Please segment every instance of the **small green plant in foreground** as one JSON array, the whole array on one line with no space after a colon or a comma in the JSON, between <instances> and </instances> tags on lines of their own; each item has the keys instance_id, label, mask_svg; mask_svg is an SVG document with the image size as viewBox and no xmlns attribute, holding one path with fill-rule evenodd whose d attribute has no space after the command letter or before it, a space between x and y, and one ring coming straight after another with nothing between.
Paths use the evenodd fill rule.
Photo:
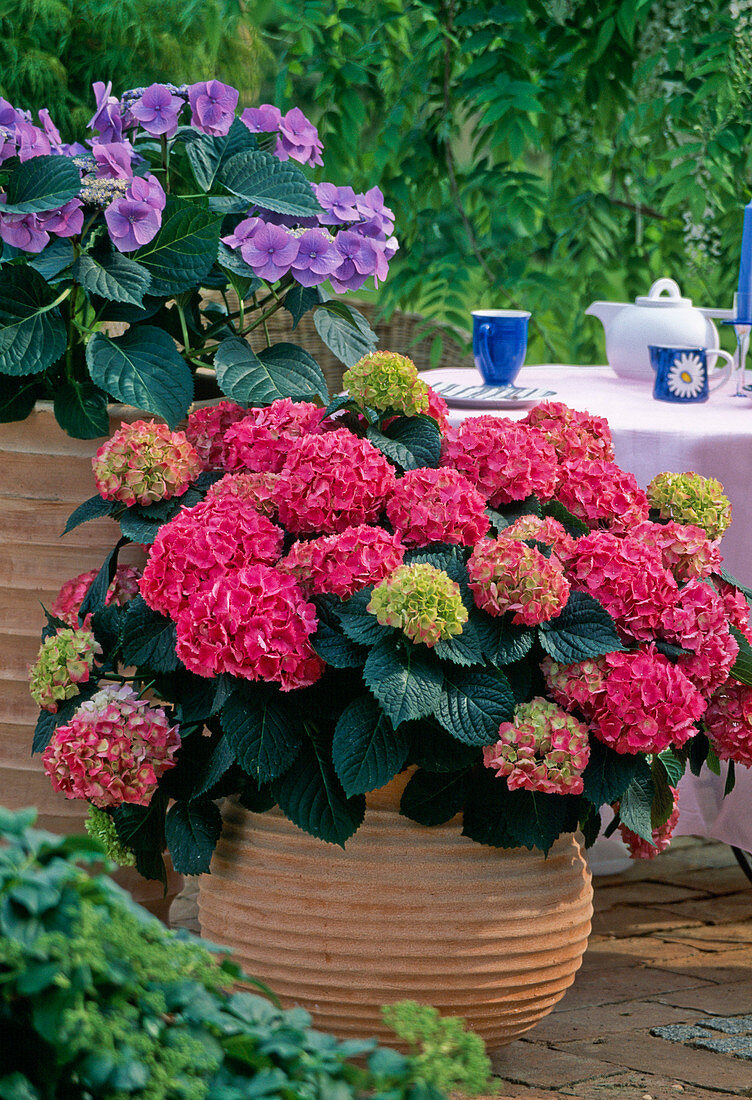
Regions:
<instances>
[{"instance_id":1,"label":"small green plant in foreground","mask_svg":"<svg viewBox=\"0 0 752 1100\"><path fill-rule=\"evenodd\" d=\"M437 1012L407 1002L385 1009L385 1018L417 1051L407 1057L369 1040L341 1042L312 1028L310 1015L301 1009L282 1010L266 987L244 976L229 959L191 936L170 932L136 904L103 873L89 874L79 864L101 862L104 850L92 836L63 838L32 829L35 810L12 814L0 808L0 1100L245 1100L250 1097L295 1100L444 1100L446 1086L485 1087L489 1068L479 1038L465 1034L461 1020L439 1020ZM240 976L260 992L235 992L232 987Z\"/></svg>"}]
</instances>

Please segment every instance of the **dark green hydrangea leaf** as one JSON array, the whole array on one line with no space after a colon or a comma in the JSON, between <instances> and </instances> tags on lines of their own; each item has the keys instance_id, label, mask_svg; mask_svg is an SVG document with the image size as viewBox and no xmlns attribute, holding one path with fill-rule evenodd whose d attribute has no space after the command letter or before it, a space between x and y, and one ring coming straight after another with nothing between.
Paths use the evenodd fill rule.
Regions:
<instances>
[{"instance_id":1,"label":"dark green hydrangea leaf","mask_svg":"<svg viewBox=\"0 0 752 1100\"><path fill-rule=\"evenodd\" d=\"M584 795L592 804L598 807L604 804L609 804L619 799L637 774L640 757L628 754L618 753L595 737L591 737L590 748L590 759L583 773Z\"/></svg>"},{"instance_id":2,"label":"dark green hydrangea leaf","mask_svg":"<svg viewBox=\"0 0 752 1100\"><path fill-rule=\"evenodd\" d=\"M175 623L170 619L149 608L141 596L129 602L123 626L121 649L123 661L127 664L137 667L145 667L155 672L168 673L176 670L180 664L174 649L177 641Z\"/></svg>"},{"instance_id":3,"label":"dark green hydrangea leaf","mask_svg":"<svg viewBox=\"0 0 752 1100\"><path fill-rule=\"evenodd\" d=\"M619 816L624 825L643 839L652 844L652 806L655 793L655 787L650 767L643 758L638 758L638 764L635 775L620 799Z\"/></svg>"},{"instance_id":4,"label":"dark green hydrangea leaf","mask_svg":"<svg viewBox=\"0 0 752 1100\"><path fill-rule=\"evenodd\" d=\"M320 839L343 847L361 824L365 813L365 799L362 794L348 798L331 762L331 747L321 735L311 732L309 739L304 745L296 766L292 768L273 784L273 794L280 807L291 821L305 831Z\"/></svg>"},{"instance_id":5,"label":"dark green hydrangea leaf","mask_svg":"<svg viewBox=\"0 0 752 1100\"><path fill-rule=\"evenodd\" d=\"M404 722L424 717L432 713L439 705L443 679L441 668L431 656L420 648L406 644L396 637L387 637L374 646L367 658L363 672L364 681L395 728Z\"/></svg>"},{"instance_id":6,"label":"dark green hydrangea leaf","mask_svg":"<svg viewBox=\"0 0 752 1100\"><path fill-rule=\"evenodd\" d=\"M544 650L555 660L563 664L569 664L612 652L622 651L624 647L620 640L612 618L599 602L587 593L572 590L566 605L557 617L538 626L539 639Z\"/></svg>"},{"instance_id":7,"label":"dark green hydrangea leaf","mask_svg":"<svg viewBox=\"0 0 752 1100\"><path fill-rule=\"evenodd\" d=\"M460 669L456 668L445 668L444 679L438 701L434 709L434 715L447 732L465 744L476 746L490 745L497 740L500 723L512 719L516 703L508 681L502 673L492 670Z\"/></svg>"},{"instance_id":8,"label":"dark green hydrangea leaf","mask_svg":"<svg viewBox=\"0 0 752 1100\"><path fill-rule=\"evenodd\" d=\"M410 744L410 733L403 727L396 730L374 700L367 694L350 703L342 713L335 728L332 746L332 759L335 770L348 797L381 788L401 771L405 764Z\"/></svg>"},{"instance_id":9,"label":"dark green hydrangea leaf","mask_svg":"<svg viewBox=\"0 0 752 1100\"><path fill-rule=\"evenodd\" d=\"M222 708L221 723L238 763L245 773L261 785L277 778L290 768L300 753L302 742L300 721L293 718L273 694L262 689L255 693L236 691Z\"/></svg>"},{"instance_id":10,"label":"dark green hydrangea leaf","mask_svg":"<svg viewBox=\"0 0 752 1100\"><path fill-rule=\"evenodd\" d=\"M168 812L165 821L165 837L174 868L178 873L194 875L209 872L211 859L222 829L221 814L216 804L208 799L194 799L175 802Z\"/></svg>"},{"instance_id":11,"label":"dark green hydrangea leaf","mask_svg":"<svg viewBox=\"0 0 752 1100\"><path fill-rule=\"evenodd\" d=\"M402 795L400 806L400 813L424 826L433 826L445 823L462 810L471 785L471 771L466 769L458 773L435 773L419 770L411 777Z\"/></svg>"}]
</instances>

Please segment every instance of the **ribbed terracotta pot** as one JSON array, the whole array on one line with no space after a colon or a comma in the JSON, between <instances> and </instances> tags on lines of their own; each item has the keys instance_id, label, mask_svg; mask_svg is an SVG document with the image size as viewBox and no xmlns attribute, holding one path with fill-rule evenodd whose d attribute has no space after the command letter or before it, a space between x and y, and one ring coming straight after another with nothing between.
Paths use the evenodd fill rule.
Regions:
<instances>
[{"instance_id":1,"label":"ribbed terracotta pot","mask_svg":"<svg viewBox=\"0 0 752 1100\"><path fill-rule=\"evenodd\" d=\"M77 574L99 566L117 539L117 527L108 519L90 522L60 538L69 514L76 506L96 492L90 460L103 440L76 440L65 434L55 421L51 404L43 402L23 421L0 425L0 804L13 809L37 806L40 827L59 833L81 831L86 808L82 802L68 800L54 792L42 770L40 756L31 757L31 741L39 710L28 692L27 669L37 656L44 619L41 602L49 607L63 582ZM110 419L110 433L125 419L134 420L145 414L115 406ZM120 557L122 562L143 562L141 552L134 547Z\"/></svg>"},{"instance_id":2,"label":"ribbed terracotta pot","mask_svg":"<svg viewBox=\"0 0 752 1100\"><path fill-rule=\"evenodd\" d=\"M507 850L484 847L461 836L458 820L433 828L420 827L396 812L405 777L398 778L370 797L365 822L343 850L308 836L276 810L254 815L230 800L225 807L225 826L208 875L202 876L199 894L199 917L204 938L231 947L246 971L268 983L286 1006L300 1004L313 1014L316 1025L341 1037L377 1036L393 1044L394 1036L380 1022L381 1005L405 998L435 1005L442 1013L462 1015L493 1051L523 1034L548 1013L572 983L587 944L592 912L591 878L578 843L572 834L558 840L546 858L523 849Z\"/></svg>"}]
</instances>

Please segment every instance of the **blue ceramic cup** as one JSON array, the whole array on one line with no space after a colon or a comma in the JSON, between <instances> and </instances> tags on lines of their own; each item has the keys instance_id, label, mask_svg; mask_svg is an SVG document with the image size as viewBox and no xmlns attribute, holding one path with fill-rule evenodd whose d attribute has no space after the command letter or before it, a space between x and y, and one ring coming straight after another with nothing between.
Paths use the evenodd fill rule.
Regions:
<instances>
[{"instance_id":1,"label":"blue ceramic cup","mask_svg":"<svg viewBox=\"0 0 752 1100\"><path fill-rule=\"evenodd\" d=\"M526 357L528 321L531 315L528 311L512 310L473 310L473 353L475 364L486 384L500 385L513 383Z\"/></svg>"},{"instance_id":2,"label":"blue ceramic cup","mask_svg":"<svg viewBox=\"0 0 752 1100\"><path fill-rule=\"evenodd\" d=\"M707 401L710 393L729 378L734 360L728 352L714 348L670 346L651 346L649 350L651 364L656 374L653 393L655 399L677 404L700 403ZM729 364L716 372L708 364L708 358L716 356L726 359ZM712 371L714 375L713 386L708 382Z\"/></svg>"}]
</instances>

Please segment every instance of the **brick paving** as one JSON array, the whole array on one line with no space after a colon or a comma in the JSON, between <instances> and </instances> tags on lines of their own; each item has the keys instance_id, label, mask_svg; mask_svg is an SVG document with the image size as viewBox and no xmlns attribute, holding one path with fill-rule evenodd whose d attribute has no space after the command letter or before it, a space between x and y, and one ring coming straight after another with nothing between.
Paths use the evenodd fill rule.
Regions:
<instances>
[{"instance_id":1,"label":"brick paving","mask_svg":"<svg viewBox=\"0 0 752 1100\"><path fill-rule=\"evenodd\" d=\"M752 1097L752 1060L651 1035L651 1030L685 1025L702 1028L710 1017L734 1017L752 1013L752 887L737 865L729 848L717 843L679 838L668 852L650 862L636 863L622 875L596 878L593 936L575 983L552 1013L525 1037L504 1048L493 1060L499 1089L495 1100L726 1100L730 1097ZM191 889L173 905L173 922L196 929L195 891Z\"/></svg>"}]
</instances>

